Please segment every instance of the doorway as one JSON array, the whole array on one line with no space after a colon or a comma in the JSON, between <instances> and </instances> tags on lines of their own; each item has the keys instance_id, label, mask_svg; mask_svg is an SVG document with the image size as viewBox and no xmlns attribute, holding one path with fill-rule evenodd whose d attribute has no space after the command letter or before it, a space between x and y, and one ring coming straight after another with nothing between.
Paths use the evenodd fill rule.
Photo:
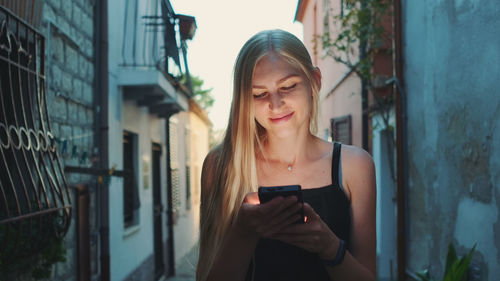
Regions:
<instances>
[{"instance_id":1,"label":"doorway","mask_svg":"<svg viewBox=\"0 0 500 281\"><path fill-rule=\"evenodd\" d=\"M162 153L160 144L154 143L152 145L152 175L153 197L153 210L154 232L154 248L155 270L155 280L159 280L163 276L165 272L163 250L163 235L162 229L163 213L163 209L161 190L161 170L160 166L161 153Z\"/></svg>"}]
</instances>

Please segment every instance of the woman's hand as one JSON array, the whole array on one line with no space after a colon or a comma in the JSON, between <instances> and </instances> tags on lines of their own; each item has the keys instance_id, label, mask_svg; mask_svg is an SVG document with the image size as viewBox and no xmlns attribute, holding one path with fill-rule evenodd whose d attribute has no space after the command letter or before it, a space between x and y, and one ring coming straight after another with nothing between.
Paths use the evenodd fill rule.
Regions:
<instances>
[{"instance_id":1,"label":"woman's hand","mask_svg":"<svg viewBox=\"0 0 500 281\"><path fill-rule=\"evenodd\" d=\"M237 220L237 224L240 230L257 238L261 237L265 238L269 237L283 229L285 227L292 224L300 218L299 211L303 205L298 202L296 196L289 196L285 198L279 196L266 203L260 204L257 193L253 192L246 195L243 203L240 209Z\"/></svg>"},{"instance_id":2,"label":"woman's hand","mask_svg":"<svg viewBox=\"0 0 500 281\"><path fill-rule=\"evenodd\" d=\"M288 243L306 250L310 252L316 253L322 258L328 259L334 257L339 244L339 240L337 237L323 221L308 203L304 203L304 214L306 218L306 222L303 224L293 224L284 228L270 237L270 238L279 240Z\"/></svg>"}]
</instances>

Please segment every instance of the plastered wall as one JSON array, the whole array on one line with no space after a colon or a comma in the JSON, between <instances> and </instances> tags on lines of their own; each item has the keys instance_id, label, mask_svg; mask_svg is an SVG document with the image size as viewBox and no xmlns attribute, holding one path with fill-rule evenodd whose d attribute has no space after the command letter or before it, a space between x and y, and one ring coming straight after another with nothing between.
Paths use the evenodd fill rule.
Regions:
<instances>
[{"instance_id":1,"label":"plastered wall","mask_svg":"<svg viewBox=\"0 0 500 281\"><path fill-rule=\"evenodd\" d=\"M444 270L446 256L449 242L454 242L460 256L477 243L477 252L474 256L470 280L497 280L500 273L500 217L499 213L500 191L500 56L500 4L497 0L469 1L464 0L448 1L425 0L421 1L403 1L403 43L405 88L408 99L408 166L407 267L413 272L430 266L432 276L441 278Z\"/></svg>"}]
</instances>

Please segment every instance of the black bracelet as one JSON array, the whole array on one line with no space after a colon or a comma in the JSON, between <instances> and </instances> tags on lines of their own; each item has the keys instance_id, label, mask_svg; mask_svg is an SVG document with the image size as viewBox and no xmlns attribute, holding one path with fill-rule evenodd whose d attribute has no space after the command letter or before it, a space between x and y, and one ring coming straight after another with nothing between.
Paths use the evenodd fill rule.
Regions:
<instances>
[{"instance_id":1,"label":"black bracelet","mask_svg":"<svg viewBox=\"0 0 500 281\"><path fill-rule=\"evenodd\" d=\"M341 239L339 239L339 245L335 258L331 260L325 259L321 259L322 263L326 266L333 267L341 263L344 259L346 251L345 245L345 241Z\"/></svg>"}]
</instances>

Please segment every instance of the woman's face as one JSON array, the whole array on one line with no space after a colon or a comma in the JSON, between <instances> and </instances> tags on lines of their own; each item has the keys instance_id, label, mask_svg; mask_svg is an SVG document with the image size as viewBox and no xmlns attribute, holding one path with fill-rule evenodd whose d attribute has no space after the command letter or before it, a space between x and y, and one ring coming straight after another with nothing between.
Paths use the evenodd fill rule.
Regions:
<instances>
[{"instance_id":1,"label":"woman's face","mask_svg":"<svg viewBox=\"0 0 500 281\"><path fill-rule=\"evenodd\" d=\"M306 77L301 70L293 66L285 59L281 56L274 53L269 53L258 61L254 70L252 82L252 93L253 97L255 118L260 125L266 129L267 134L271 134L278 137L288 137L303 131L309 132L309 126L312 97L311 96L311 87Z\"/></svg>"}]
</instances>

